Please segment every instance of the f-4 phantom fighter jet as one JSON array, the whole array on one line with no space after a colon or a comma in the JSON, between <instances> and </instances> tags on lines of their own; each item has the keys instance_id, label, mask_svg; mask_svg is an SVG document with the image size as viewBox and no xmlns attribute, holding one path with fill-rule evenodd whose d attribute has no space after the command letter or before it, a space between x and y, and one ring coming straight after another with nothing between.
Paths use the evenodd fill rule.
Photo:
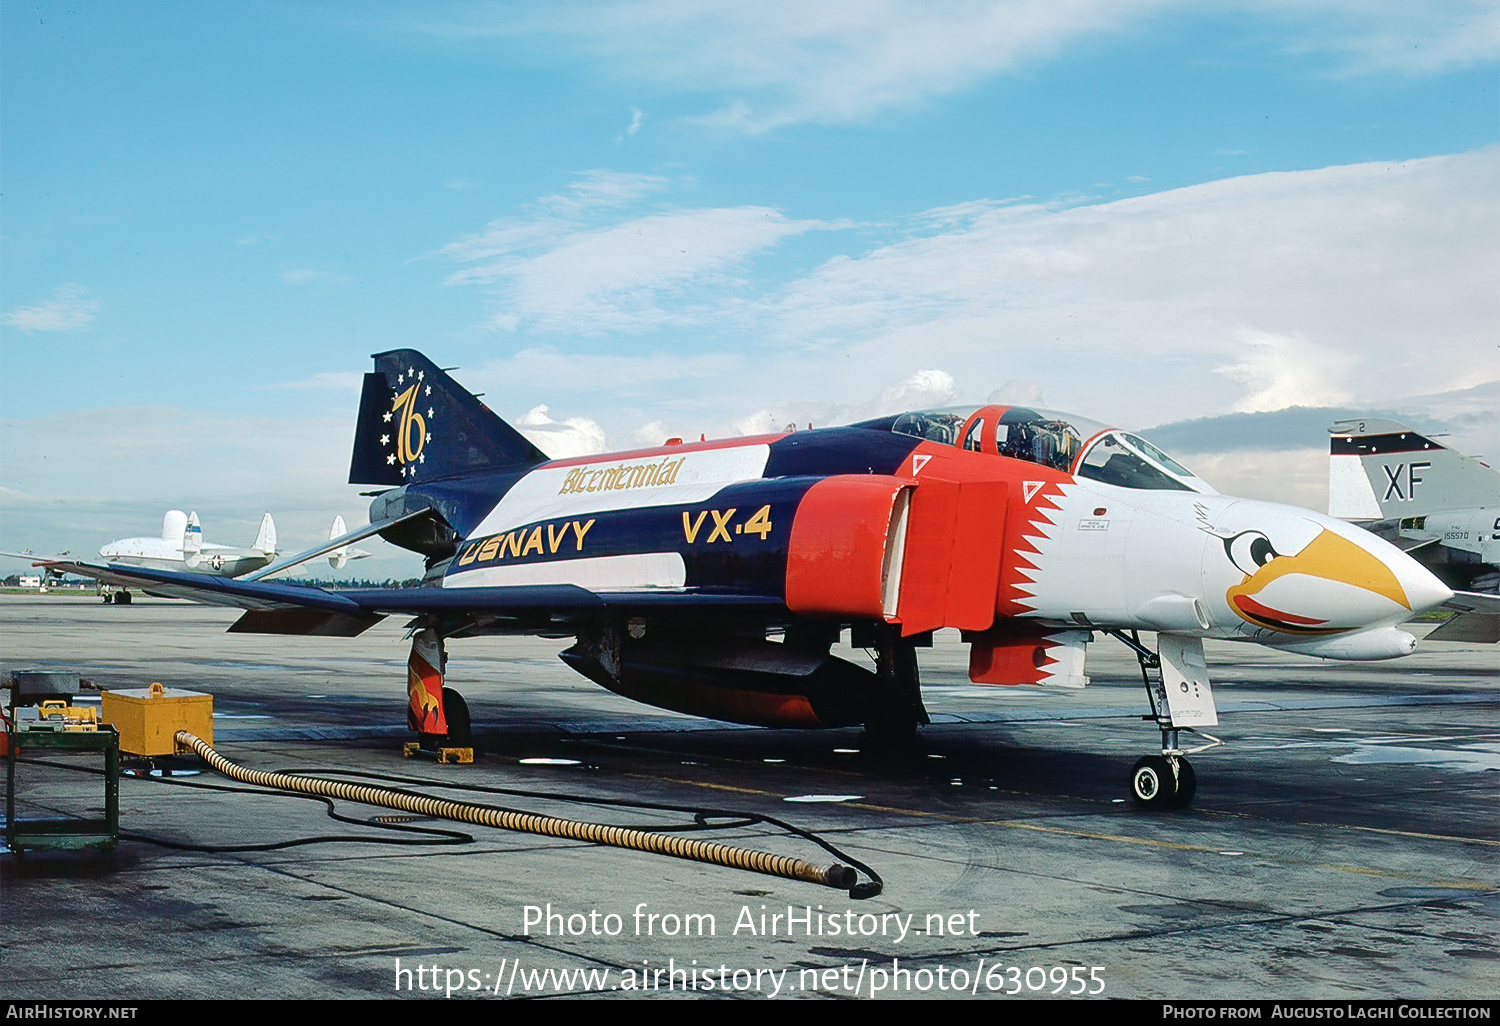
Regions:
<instances>
[{"instance_id":1,"label":"f-4 phantom fighter jet","mask_svg":"<svg viewBox=\"0 0 1500 1026\"><path fill-rule=\"evenodd\" d=\"M1139 436L1068 414L1000 405L922 410L846 426L551 460L419 352L379 353L364 383L349 481L377 486L368 526L237 581L76 562L68 570L136 579L156 592L246 608L232 631L353 636L390 614L408 617L413 634L407 679L410 724L429 744L466 729L467 707L444 681L447 642L483 634L531 634L576 640L560 658L601 686L644 703L737 723L804 728L863 725L875 737L901 739L927 721L920 690L918 651L939 628L958 628L970 646L969 678L981 684L1084 687L1086 647L1098 634L1113 636L1137 651L1163 745L1130 774L1135 799L1152 807L1184 805L1196 787L1183 736L1218 723L1202 639L1234 639L1334 659L1383 659L1409 654L1416 642L1400 623L1449 599L1450 589L1400 549L1341 520L1303 509L1225 496ZM376 533L427 558L421 587L332 591L274 583L269 575ZM829 654L845 629L877 658L874 672ZM1156 651L1139 641L1139 631L1157 632Z\"/></svg>"}]
</instances>

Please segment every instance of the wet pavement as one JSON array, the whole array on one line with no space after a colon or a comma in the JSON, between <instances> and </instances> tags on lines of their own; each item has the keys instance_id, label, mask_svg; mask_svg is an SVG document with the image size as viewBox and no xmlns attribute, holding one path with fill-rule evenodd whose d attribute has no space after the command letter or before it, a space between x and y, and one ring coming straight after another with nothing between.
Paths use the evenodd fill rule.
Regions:
<instances>
[{"instance_id":1,"label":"wet pavement","mask_svg":"<svg viewBox=\"0 0 1500 1026\"><path fill-rule=\"evenodd\" d=\"M823 863L834 856L758 816L810 831L883 877L884 893L869 899L798 881L548 837L440 822L340 801L333 821L320 801L262 793L211 774L121 780L122 830L160 842L230 849L338 837L259 851L188 851L127 839L110 862L55 856L0 857L0 989L17 998L483 998L572 994L766 997L1104 996L1138 998L1492 998L1500 994L1500 716L1498 647L1433 643L1393 663L1325 663L1240 644L1208 645L1225 746L1193 757L1200 786L1190 810L1153 814L1128 801L1127 771L1156 745L1133 655L1108 638L1089 646L1090 688L1074 691L971 686L956 634L919 653L931 718L917 749L894 756L867 751L861 731L775 731L718 724L642 706L598 689L555 658L568 641L486 638L451 643L449 681L466 695L475 723L477 762L465 767L403 759L406 643L392 620L353 640L223 634L236 612L147 599L120 608L81 598L1 596L0 669L69 668L107 688L163 684L213 693L218 751L246 767L420 779L407 789L574 819L664 830ZM23 764L17 798L27 815L81 815L100 802L101 783L81 761L70 769ZM679 812L582 803L561 797L674 805ZM692 810L741 815L697 829Z\"/></svg>"}]
</instances>

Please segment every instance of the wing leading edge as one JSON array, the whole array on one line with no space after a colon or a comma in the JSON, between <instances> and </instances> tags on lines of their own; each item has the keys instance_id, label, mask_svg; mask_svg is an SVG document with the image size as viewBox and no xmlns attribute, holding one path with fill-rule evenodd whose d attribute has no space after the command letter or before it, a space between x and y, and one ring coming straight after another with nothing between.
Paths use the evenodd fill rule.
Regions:
<instances>
[{"instance_id":1,"label":"wing leading edge","mask_svg":"<svg viewBox=\"0 0 1500 1026\"><path fill-rule=\"evenodd\" d=\"M763 613L785 608L782 600L770 596L702 592L690 589L596 592L574 585L527 585L472 588L373 588L332 591L316 586L226 578L129 566L62 560L44 562L49 569L89 577L118 586L136 587L155 595L247 610L231 628L232 632L356 636L389 615L444 615L456 618L501 618L554 626L595 618L607 610L656 609L675 606L705 611L754 610Z\"/></svg>"}]
</instances>

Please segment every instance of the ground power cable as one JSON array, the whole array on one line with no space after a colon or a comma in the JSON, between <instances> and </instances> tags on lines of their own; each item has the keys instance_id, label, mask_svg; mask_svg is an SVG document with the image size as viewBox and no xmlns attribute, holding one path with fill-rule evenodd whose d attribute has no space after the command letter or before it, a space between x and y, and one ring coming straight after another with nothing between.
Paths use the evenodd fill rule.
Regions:
<instances>
[{"instance_id":1,"label":"ground power cable","mask_svg":"<svg viewBox=\"0 0 1500 1026\"><path fill-rule=\"evenodd\" d=\"M882 885L875 879L861 883L857 870L837 862L823 866L796 858L640 829L576 821L323 778L251 770L232 763L201 738L186 730L177 732L174 739L181 748L189 748L218 773L244 783L386 807L416 814L502 829L593 843L718 865L807 882L847 891L852 899L867 898L879 893Z\"/></svg>"},{"instance_id":2,"label":"ground power cable","mask_svg":"<svg viewBox=\"0 0 1500 1026\"><path fill-rule=\"evenodd\" d=\"M884 882L875 870L816 833L763 813L617 798L608 798L548 791L451 782L370 771L299 767L283 769L279 772L300 776L321 775L343 777L357 777L403 784L419 784L444 789L503 795L583 805L684 813L694 816L693 825L650 827L638 826L633 829L659 832L740 828L764 824L801 838L822 848L838 859L866 875L878 889L862 896L877 895Z\"/></svg>"},{"instance_id":3,"label":"ground power cable","mask_svg":"<svg viewBox=\"0 0 1500 1026\"><path fill-rule=\"evenodd\" d=\"M273 851L306 845L332 843L361 843L406 846L449 846L475 843L474 836L460 831L381 821L378 817L363 819L345 816L337 812L333 800L323 796L276 789L234 787L206 782L181 780L166 776L137 777L128 773L132 778L148 780L153 783L215 792L313 800L324 804L327 817L339 822L387 831L423 835L419 837L397 838L365 834L318 835L275 842L234 845L215 845L186 842L130 831L120 831L121 839L174 850L212 854L228 854ZM19 763L103 776L105 771L99 768L71 765L47 760L20 758Z\"/></svg>"}]
</instances>

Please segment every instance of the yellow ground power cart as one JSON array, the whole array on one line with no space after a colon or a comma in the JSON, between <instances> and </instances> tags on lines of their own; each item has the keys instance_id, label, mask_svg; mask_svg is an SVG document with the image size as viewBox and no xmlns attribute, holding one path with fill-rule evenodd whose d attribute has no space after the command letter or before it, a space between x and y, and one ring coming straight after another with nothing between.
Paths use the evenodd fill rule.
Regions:
<instances>
[{"instance_id":1,"label":"yellow ground power cart","mask_svg":"<svg viewBox=\"0 0 1500 1026\"><path fill-rule=\"evenodd\" d=\"M102 719L120 732L120 752L138 756L169 756L177 753L175 733L186 729L211 744L213 739L212 698L210 694L165 687L159 683L152 683L149 688L103 691L102 696Z\"/></svg>"}]
</instances>

